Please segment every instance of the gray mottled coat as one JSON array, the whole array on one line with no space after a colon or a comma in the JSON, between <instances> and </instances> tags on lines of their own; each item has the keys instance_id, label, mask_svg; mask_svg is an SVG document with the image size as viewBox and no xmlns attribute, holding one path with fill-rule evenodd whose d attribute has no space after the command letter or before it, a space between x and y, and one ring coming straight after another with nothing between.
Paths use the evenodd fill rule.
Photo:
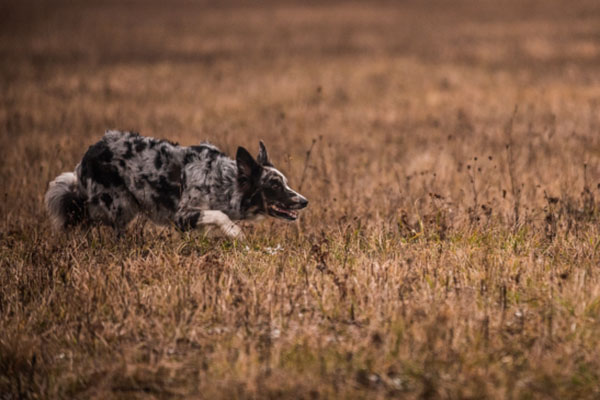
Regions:
<instances>
[{"instance_id":1,"label":"gray mottled coat","mask_svg":"<svg viewBox=\"0 0 600 400\"><path fill-rule=\"evenodd\" d=\"M115 131L107 131L102 139L90 147L73 173L63 173L52 182L46 196L46 204L55 226L63 228L83 222L99 222L113 226L120 233L137 214L142 213L155 222L161 224L173 224L183 230L194 228L199 225L218 225L228 236L239 237L242 231L231 221L255 218L259 215L266 214L287 219L296 219L296 213L292 210L306 207L306 199L289 188L285 177L271 165L262 141L257 162L244 149L239 147L236 160L232 160L211 144L205 143L197 146L183 147L169 141L140 136L136 133Z\"/></svg>"}]
</instances>

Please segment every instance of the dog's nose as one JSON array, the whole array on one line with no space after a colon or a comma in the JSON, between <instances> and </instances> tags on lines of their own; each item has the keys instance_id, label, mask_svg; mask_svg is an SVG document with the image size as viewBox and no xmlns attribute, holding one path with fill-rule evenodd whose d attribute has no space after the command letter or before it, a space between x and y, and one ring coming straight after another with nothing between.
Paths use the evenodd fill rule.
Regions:
<instances>
[{"instance_id":1,"label":"dog's nose","mask_svg":"<svg viewBox=\"0 0 600 400\"><path fill-rule=\"evenodd\" d=\"M307 199L302 197L301 199L300 197L299 205L303 208L307 206L308 205L308 201Z\"/></svg>"}]
</instances>

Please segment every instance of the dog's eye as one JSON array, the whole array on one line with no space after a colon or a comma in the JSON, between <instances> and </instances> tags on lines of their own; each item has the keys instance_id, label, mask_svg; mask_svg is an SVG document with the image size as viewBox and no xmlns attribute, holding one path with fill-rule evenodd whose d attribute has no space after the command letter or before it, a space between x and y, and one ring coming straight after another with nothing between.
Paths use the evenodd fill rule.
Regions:
<instances>
[{"instance_id":1,"label":"dog's eye","mask_svg":"<svg viewBox=\"0 0 600 400\"><path fill-rule=\"evenodd\" d=\"M273 188L279 188L281 187L281 183L277 180L271 180L270 182L270 186Z\"/></svg>"}]
</instances>

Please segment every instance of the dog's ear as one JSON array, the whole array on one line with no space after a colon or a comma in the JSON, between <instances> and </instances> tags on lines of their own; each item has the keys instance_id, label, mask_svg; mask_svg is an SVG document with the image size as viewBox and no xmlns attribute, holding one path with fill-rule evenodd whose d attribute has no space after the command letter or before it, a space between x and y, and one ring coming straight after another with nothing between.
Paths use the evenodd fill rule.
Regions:
<instances>
[{"instance_id":1,"label":"dog's ear","mask_svg":"<svg viewBox=\"0 0 600 400\"><path fill-rule=\"evenodd\" d=\"M258 163L262 165L271 166L272 166L271 162L270 162L266 148L262 140L260 140L259 143L259 153L257 159Z\"/></svg>"},{"instance_id":2,"label":"dog's ear","mask_svg":"<svg viewBox=\"0 0 600 400\"><path fill-rule=\"evenodd\" d=\"M247 150L243 147L238 147L236 155L236 160L238 171L238 178L241 183L246 183L251 184L256 178L260 177L260 166L254 159Z\"/></svg>"}]
</instances>

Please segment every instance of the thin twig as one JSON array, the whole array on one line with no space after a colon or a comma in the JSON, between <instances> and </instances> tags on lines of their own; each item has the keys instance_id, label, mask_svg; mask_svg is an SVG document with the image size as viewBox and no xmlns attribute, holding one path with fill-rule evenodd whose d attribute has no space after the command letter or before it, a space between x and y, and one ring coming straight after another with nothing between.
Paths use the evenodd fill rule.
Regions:
<instances>
[{"instance_id":1,"label":"thin twig","mask_svg":"<svg viewBox=\"0 0 600 400\"><path fill-rule=\"evenodd\" d=\"M317 140L313 138L311 146L307 152L306 151L306 155L304 167L298 190L301 191L306 177L307 172L312 151Z\"/></svg>"}]
</instances>

